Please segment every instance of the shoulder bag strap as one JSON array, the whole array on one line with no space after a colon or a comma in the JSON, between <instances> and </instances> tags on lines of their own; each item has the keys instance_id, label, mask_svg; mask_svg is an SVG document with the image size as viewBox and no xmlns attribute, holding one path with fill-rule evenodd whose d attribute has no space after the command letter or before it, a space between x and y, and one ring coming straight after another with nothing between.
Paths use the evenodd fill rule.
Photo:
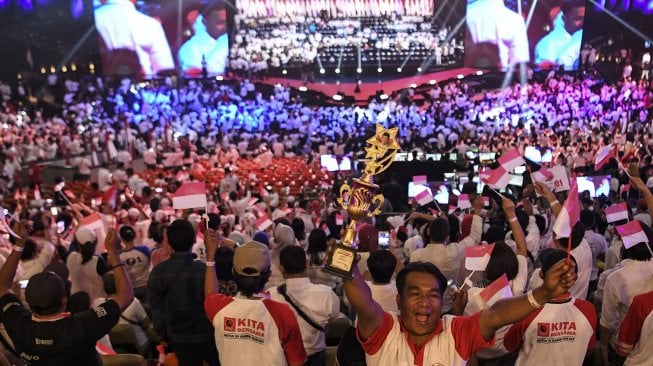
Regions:
<instances>
[{"instance_id":1,"label":"shoulder bag strap","mask_svg":"<svg viewBox=\"0 0 653 366\"><path fill-rule=\"evenodd\" d=\"M324 327L323 327L318 324L312 319L293 302L287 292L286 284L283 284L277 287L278 292L283 296L286 302L290 304L293 308L302 318L304 320L311 326L319 331L323 332L325 331Z\"/></svg>"}]
</instances>

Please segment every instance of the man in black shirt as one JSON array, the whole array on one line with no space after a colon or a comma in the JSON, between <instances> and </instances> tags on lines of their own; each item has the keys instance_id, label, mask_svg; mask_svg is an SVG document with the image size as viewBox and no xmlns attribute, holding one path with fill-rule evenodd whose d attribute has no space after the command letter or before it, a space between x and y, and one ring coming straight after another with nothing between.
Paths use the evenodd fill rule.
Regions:
<instances>
[{"instance_id":1,"label":"man in black shirt","mask_svg":"<svg viewBox=\"0 0 653 366\"><path fill-rule=\"evenodd\" d=\"M56 274L48 271L37 274L31 277L25 291L26 300L30 307L31 311L25 308L11 290L13 280L27 233L22 227L19 234L23 240L18 240L0 273L0 316L8 335L13 343L16 354L27 364L33 366L45 365L52 366L87 366L102 365L101 360L95 349L96 342L105 335L117 324L120 314L133 300L133 291L126 270L120 262L118 253L119 243L115 239L115 230L110 230L105 241L109 263L115 271L117 293L104 303L91 310L81 312L74 315L64 312L67 300L64 281Z\"/></svg>"},{"instance_id":2,"label":"man in black shirt","mask_svg":"<svg viewBox=\"0 0 653 366\"><path fill-rule=\"evenodd\" d=\"M171 346L182 366L201 366L203 361L212 366L218 366L218 355L214 339L214 329L204 312L204 281L205 265L199 261L195 261L195 255L190 251L196 239L196 233L191 223L186 220L176 220L166 229L166 238L173 251L170 259L160 263L153 268L150 275L148 285L149 304L155 329L158 335Z\"/></svg>"}]
</instances>

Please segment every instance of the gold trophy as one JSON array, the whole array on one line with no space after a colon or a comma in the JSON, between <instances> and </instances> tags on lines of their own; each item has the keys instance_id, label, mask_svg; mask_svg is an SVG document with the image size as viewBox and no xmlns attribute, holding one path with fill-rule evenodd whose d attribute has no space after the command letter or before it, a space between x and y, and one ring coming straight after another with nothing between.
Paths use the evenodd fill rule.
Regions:
<instances>
[{"instance_id":1,"label":"gold trophy","mask_svg":"<svg viewBox=\"0 0 653 366\"><path fill-rule=\"evenodd\" d=\"M383 195L375 193L379 187L373 181L374 176L386 170L393 163L396 153L401 149L396 140L397 128L386 129L377 123L375 136L367 140L369 146L365 148L366 153L365 160L366 167L360 179L353 179L353 185L343 184L340 189L340 195L336 201L347 211L350 218L350 222L341 241L337 242L330 252L324 271L345 278L352 278L353 267L357 252L355 244L357 221L369 217L380 214L384 199Z\"/></svg>"}]
</instances>

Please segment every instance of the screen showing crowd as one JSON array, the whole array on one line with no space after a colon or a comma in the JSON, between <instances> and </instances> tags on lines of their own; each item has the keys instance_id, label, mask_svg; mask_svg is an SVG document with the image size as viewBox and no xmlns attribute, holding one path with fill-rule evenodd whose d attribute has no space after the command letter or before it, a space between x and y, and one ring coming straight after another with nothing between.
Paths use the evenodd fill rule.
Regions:
<instances>
[{"instance_id":1,"label":"screen showing crowd","mask_svg":"<svg viewBox=\"0 0 653 366\"><path fill-rule=\"evenodd\" d=\"M104 75L140 75L146 78L160 76L179 68L186 76L212 76L224 74L227 65L229 52L228 11L226 3L221 1L183 1L179 7L176 3L163 0L140 1L124 0L95 0L94 5L95 24L99 35Z\"/></svg>"},{"instance_id":2,"label":"screen showing crowd","mask_svg":"<svg viewBox=\"0 0 653 366\"><path fill-rule=\"evenodd\" d=\"M512 0L468 0L466 20L467 28L466 36L465 65L473 67L505 70L518 63L526 63L542 69L563 67L567 70L578 69L586 7L586 0L523 1L519 2Z\"/></svg>"}]
</instances>

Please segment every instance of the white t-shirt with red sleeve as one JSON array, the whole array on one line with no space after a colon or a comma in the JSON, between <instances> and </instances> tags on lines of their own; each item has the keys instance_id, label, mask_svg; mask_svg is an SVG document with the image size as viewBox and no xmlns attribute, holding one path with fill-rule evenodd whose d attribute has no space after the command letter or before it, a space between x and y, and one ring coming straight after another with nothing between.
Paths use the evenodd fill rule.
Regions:
<instances>
[{"instance_id":1,"label":"white t-shirt with red sleeve","mask_svg":"<svg viewBox=\"0 0 653 366\"><path fill-rule=\"evenodd\" d=\"M269 299L250 299L243 297L231 297L220 294L209 294L205 300L205 312L215 328L215 337L221 365L226 366L234 365L239 366L248 365L267 366L288 365L287 361L294 362L303 362L307 359L297 319L289 306Z\"/></svg>"},{"instance_id":2,"label":"white t-shirt with red sleeve","mask_svg":"<svg viewBox=\"0 0 653 366\"><path fill-rule=\"evenodd\" d=\"M422 348L417 349L404 329L399 315L386 312L380 326L372 336L365 341L360 341L366 354L367 365L426 366L436 365L459 366L464 366L471 355L481 348L490 346L493 342L486 342L482 337L479 326L479 313L469 316L458 317L447 315L443 316L435 331Z\"/></svg>"},{"instance_id":3,"label":"white t-shirt with red sleeve","mask_svg":"<svg viewBox=\"0 0 653 366\"><path fill-rule=\"evenodd\" d=\"M575 299L568 294L555 300L565 302L557 303L548 303L521 321L512 325L506 334L504 340L504 345L510 353L519 349L519 355L515 365L582 365L587 351L594 348L597 319L595 309L589 301Z\"/></svg>"},{"instance_id":4,"label":"white t-shirt with red sleeve","mask_svg":"<svg viewBox=\"0 0 653 366\"><path fill-rule=\"evenodd\" d=\"M653 325L653 292L649 292L635 296L621 325L618 338L615 344L618 350L624 353L629 353L623 366L638 366L653 365Z\"/></svg>"}]
</instances>

